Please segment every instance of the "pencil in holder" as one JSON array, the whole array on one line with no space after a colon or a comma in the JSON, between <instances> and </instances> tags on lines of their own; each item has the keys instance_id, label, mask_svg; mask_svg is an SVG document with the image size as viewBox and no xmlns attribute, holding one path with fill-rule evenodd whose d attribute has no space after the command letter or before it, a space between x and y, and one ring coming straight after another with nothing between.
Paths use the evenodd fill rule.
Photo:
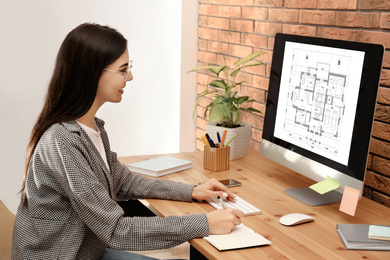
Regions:
<instances>
[{"instance_id":1,"label":"pencil in holder","mask_svg":"<svg viewBox=\"0 0 390 260\"><path fill-rule=\"evenodd\" d=\"M219 171L228 170L230 165L230 146L228 146L220 148L213 148L208 146L204 146L204 158L203 165L205 169L215 171L215 172Z\"/></svg>"}]
</instances>

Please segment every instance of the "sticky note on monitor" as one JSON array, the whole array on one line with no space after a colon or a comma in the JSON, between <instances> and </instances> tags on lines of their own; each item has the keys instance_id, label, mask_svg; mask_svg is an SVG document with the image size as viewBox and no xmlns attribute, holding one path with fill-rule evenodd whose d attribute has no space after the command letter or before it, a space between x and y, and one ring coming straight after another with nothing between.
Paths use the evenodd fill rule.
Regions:
<instances>
[{"instance_id":1,"label":"sticky note on monitor","mask_svg":"<svg viewBox=\"0 0 390 260\"><path fill-rule=\"evenodd\" d=\"M308 187L320 194L324 194L328 192L336 189L340 186L340 182L328 176L327 177L324 181L322 181Z\"/></svg>"},{"instance_id":2,"label":"sticky note on monitor","mask_svg":"<svg viewBox=\"0 0 390 260\"><path fill-rule=\"evenodd\" d=\"M360 196L360 191L350 187L346 186L345 185L344 191L339 210L343 212L352 216L354 216L356 211L357 206Z\"/></svg>"}]
</instances>

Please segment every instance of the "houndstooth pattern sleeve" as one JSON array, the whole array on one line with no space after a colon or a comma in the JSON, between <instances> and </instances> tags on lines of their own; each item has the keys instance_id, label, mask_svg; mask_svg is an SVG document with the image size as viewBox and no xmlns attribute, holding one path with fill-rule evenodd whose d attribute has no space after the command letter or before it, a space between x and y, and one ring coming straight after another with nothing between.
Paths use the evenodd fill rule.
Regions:
<instances>
[{"instance_id":1,"label":"houndstooth pattern sleeve","mask_svg":"<svg viewBox=\"0 0 390 260\"><path fill-rule=\"evenodd\" d=\"M111 153L107 136L104 130L102 121L97 119L97 126L104 132L102 136L111 169L108 169L87 135L75 122L71 122L53 125L40 140L30 163L27 176L28 206L20 205L17 213L14 230L13 245L13 259L100 259L104 254L107 247L123 250L146 250L172 247L195 237L207 236L209 232L206 214L199 214L180 216L170 216L165 218L153 217L143 217L129 218L123 216L123 211L116 202L116 198L132 198L155 197L190 201L193 186L168 181L154 180L146 177L133 174L124 166L119 163L115 153Z\"/></svg>"},{"instance_id":2,"label":"houndstooth pattern sleeve","mask_svg":"<svg viewBox=\"0 0 390 260\"><path fill-rule=\"evenodd\" d=\"M133 173L124 165L120 163L117 159L116 153L111 152L112 170L114 177L115 185L116 189L115 192L118 200L138 199L149 198L157 198L192 202L192 193L194 185L185 184L168 180L154 179L148 177Z\"/></svg>"}]
</instances>

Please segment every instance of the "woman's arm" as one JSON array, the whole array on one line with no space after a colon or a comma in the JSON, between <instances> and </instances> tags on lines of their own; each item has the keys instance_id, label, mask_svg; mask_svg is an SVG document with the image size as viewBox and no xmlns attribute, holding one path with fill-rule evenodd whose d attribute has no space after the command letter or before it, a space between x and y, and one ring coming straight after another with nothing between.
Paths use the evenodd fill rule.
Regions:
<instances>
[{"instance_id":1,"label":"woman's arm","mask_svg":"<svg viewBox=\"0 0 390 260\"><path fill-rule=\"evenodd\" d=\"M205 214L197 214L181 216L170 216L165 218L155 217L137 217L131 218L123 216L124 212L111 196L104 183L98 178L98 174L91 169L91 163L85 155L89 152L80 143L79 139L72 140L68 135L65 139L59 138L54 144L50 144L50 150L44 150L45 155L53 158L46 158L50 163L51 172L55 175L70 203L71 210L96 236L110 247L123 250L147 250L172 247L196 237L202 237L209 235L208 220ZM133 196L146 195L151 196L158 195L173 198L191 198L192 185L177 184L169 182L154 180L133 174L121 175L126 180L130 182L128 189ZM116 165L117 169L125 171L124 166ZM173 186L173 192L168 188Z\"/></svg>"},{"instance_id":2,"label":"woman's arm","mask_svg":"<svg viewBox=\"0 0 390 260\"><path fill-rule=\"evenodd\" d=\"M117 159L117 154L111 151L111 167L115 185L115 192L118 200L138 199L149 198L157 198L192 202L192 193L195 185L181 183L167 180L155 179L133 173Z\"/></svg>"}]
</instances>

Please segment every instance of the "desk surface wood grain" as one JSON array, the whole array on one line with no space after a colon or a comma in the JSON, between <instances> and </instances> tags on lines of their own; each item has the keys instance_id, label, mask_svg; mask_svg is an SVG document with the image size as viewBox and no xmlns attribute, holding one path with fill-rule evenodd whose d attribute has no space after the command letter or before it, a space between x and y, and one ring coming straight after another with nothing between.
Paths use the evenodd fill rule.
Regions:
<instances>
[{"instance_id":1,"label":"desk surface wood grain","mask_svg":"<svg viewBox=\"0 0 390 260\"><path fill-rule=\"evenodd\" d=\"M203 168L203 152L192 152L169 154L171 156L193 161L193 169L167 175L159 178L194 184L206 181L211 178L222 179L232 178L241 182L242 186L229 188L235 193L263 211L263 215L249 216L242 218L243 223L272 242L269 246L251 248L220 252L202 238L190 240L191 245L209 259L261 259L265 258L280 259L390 259L390 251L374 251L346 250L336 231L336 224L343 223L390 225L390 208L381 205L364 197L359 201L355 216L348 215L338 210L340 203L336 204L320 206L307 206L284 193L284 189L307 187L315 182L264 157L256 150L249 148L244 158L231 161L229 170L218 172L212 172ZM157 215L161 216L206 213L214 210L211 206L203 202L190 203L152 199L142 201ZM280 224L278 219L283 215L294 212L303 213L313 216L316 221L292 227L287 227ZM127 164L157 157L162 155L144 155L119 158L122 163Z\"/></svg>"}]
</instances>

